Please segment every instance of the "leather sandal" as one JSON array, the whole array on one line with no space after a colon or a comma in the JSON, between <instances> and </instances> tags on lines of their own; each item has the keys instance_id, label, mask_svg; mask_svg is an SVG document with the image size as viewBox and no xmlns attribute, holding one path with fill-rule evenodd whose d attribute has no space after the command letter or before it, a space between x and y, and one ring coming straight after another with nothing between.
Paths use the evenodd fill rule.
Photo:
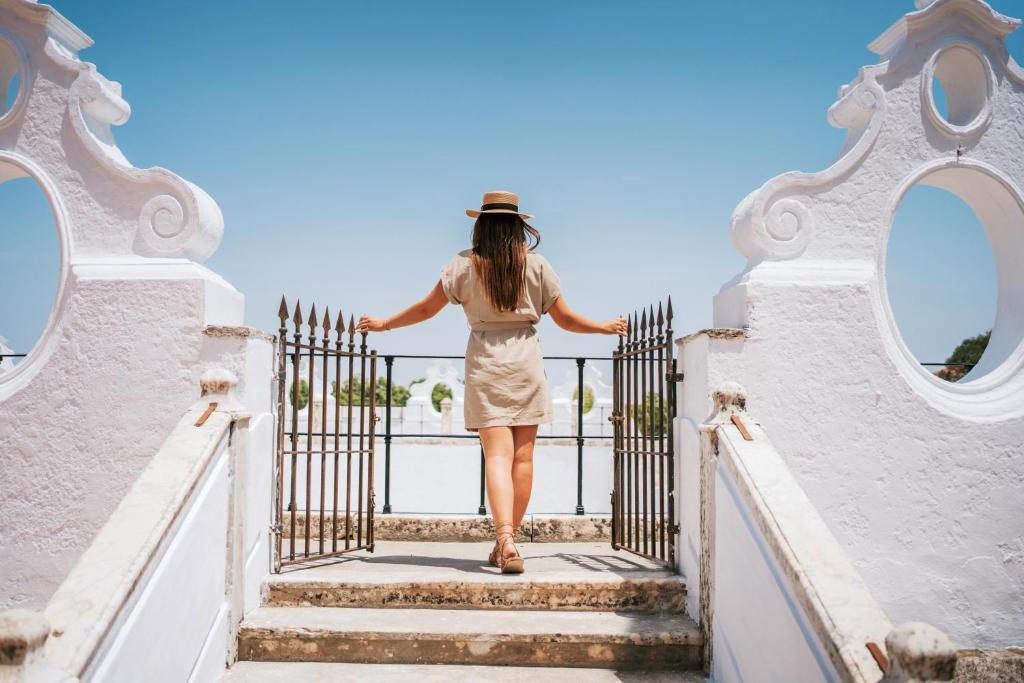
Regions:
<instances>
[{"instance_id":1,"label":"leather sandal","mask_svg":"<svg viewBox=\"0 0 1024 683\"><path fill-rule=\"evenodd\" d=\"M496 530L502 528L508 528L513 530L512 532L497 532L498 539L489 559L493 565L498 567L503 574L519 574L524 572L526 564L516 548L516 554L507 558L503 554L504 547L512 541L514 547L514 527L510 524L500 524L496 526Z\"/></svg>"},{"instance_id":2,"label":"leather sandal","mask_svg":"<svg viewBox=\"0 0 1024 683\"><path fill-rule=\"evenodd\" d=\"M498 559L500 554L500 550L504 546L496 540L488 558L488 563L493 566L500 568L500 564ZM497 527L499 528L504 527L511 527L511 524L502 524ZM517 530L513 528L512 535L514 539L517 534ZM500 536L501 534L496 534Z\"/></svg>"}]
</instances>

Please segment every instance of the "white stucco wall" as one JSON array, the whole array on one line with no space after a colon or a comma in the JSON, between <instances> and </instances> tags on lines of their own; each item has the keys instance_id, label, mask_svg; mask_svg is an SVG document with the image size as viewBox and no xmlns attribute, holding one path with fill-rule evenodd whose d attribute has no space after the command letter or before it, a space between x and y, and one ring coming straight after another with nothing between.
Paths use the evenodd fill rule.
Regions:
<instances>
[{"instance_id":1,"label":"white stucco wall","mask_svg":"<svg viewBox=\"0 0 1024 683\"><path fill-rule=\"evenodd\" d=\"M192 401L203 358L203 328L210 324L238 325L243 317L243 297L226 282L194 261L209 257L220 241L223 222L218 206L200 189L164 169L135 169L118 150L110 129L129 120L130 108L120 95L120 85L106 79L76 55L92 42L50 7L23 0L0 0L0 37L6 68L18 71L19 89L11 109L0 116L0 182L20 175L34 178L50 203L60 244L60 283L57 300L42 337L26 359L0 377L0 468L4 493L0 502L0 543L5 559L0 566L0 606L42 606Z\"/></svg>"},{"instance_id":2,"label":"white stucco wall","mask_svg":"<svg viewBox=\"0 0 1024 683\"><path fill-rule=\"evenodd\" d=\"M686 341L680 349L688 375L680 410L680 446L686 449L686 419L699 421L710 409L709 392L722 379L736 380L747 388L751 408L893 622L924 620L942 628L962 646L998 647L1024 644L1024 386L1024 103L1024 73L1008 55L1002 38L1019 25L976 0L938 0L901 20L870 46L887 61L862 69L829 112L830 122L851 131L842 156L832 167L818 174L789 173L769 181L737 207L732 226L733 243L750 260L746 271L725 286L715 300L715 325L748 329L741 341ZM942 186L962 197L979 215L994 249L999 283L998 312L992 342L981 366L960 385L945 384L919 367L900 337L886 298L885 253L892 217L902 195L916 181ZM973 115L944 124L931 104L930 75L945 49L978 67L953 72L944 89ZM694 530L684 513L683 562ZM684 512L691 509L692 483L682 480ZM683 452L683 473L693 469Z\"/></svg>"}]
</instances>

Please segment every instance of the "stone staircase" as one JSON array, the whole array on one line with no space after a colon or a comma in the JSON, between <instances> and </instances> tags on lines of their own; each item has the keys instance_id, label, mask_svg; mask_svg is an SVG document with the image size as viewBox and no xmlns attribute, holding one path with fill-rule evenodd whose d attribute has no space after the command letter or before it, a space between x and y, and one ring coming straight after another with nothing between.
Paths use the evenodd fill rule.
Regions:
<instances>
[{"instance_id":1,"label":"stone staircase","mask_svg":"<svg viewBox=\"0 0 1024 683\"><path fill-rule=\"evenodd\" d=\"M701 680L702 635L683 610L686 588L682 579L656 564L625 552L614 552L607 543L518 543L528 568L524 575L502 575L485 561L492 544L398 541L379 541L375 553L361 553L290 569L269 579L264 587L264 605L246 616L239 635L238 662L223 680L229 683L301 680L510 680L520 666L519 677L536 681Z\"/></svg>"}]
</instances>

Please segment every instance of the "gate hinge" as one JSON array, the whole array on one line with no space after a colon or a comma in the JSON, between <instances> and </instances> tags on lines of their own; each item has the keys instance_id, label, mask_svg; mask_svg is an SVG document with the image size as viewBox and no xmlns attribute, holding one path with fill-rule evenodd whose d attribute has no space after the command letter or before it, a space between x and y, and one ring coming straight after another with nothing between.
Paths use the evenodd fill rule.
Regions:
<instances>
[{"instance_id":1,"label":"gate hinge","mask_svg":"<svg viewBox=\"0 0 1024 683\"><path fill-rule=\"evenodd\" d=\"M668 372L665 377L667 382L684 382L684 372Z\"/></svg>"},{"instance_id":2,"label":"gate hinge","mask_svg":"<svg viewBox=\"0 0 1024 683\"><path fill-rule=\"evenodd\" d=\"M612 423L616 422L620 422L624 420L624 418L621 414L613 414L608 417L607 420Z\"/></svg>"},{"instance_id":3,"label":"gate hinge","mask_svg":"<svg viewBox=\"0 0 1024 683\"><path fill-rule=\"evenodd\" d=\"M269 526L269 530L271 534L279 534L283 532L283 528L281 524L273 524Z\"/></svg>"},{"instance_id":4,"label":"gate hinge","mask_svg":"<svg viewBox=\"0 0 1024 683\"><path fill-rule=\"evenodd\" d=\"M668 527L669 533L673 535L677 535L681 533L681 528L679 524L673 524Z\"/></svg>"}]
</instances>

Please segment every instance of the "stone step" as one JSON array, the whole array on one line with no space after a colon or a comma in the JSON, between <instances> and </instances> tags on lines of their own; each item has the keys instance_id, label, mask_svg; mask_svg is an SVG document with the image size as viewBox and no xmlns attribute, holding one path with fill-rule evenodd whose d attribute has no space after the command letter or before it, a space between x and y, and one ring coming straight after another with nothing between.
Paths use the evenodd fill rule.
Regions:
<instances>
[{"instance_id":1,"label":"stone step","mask_svg":"<svg viewBox=\"0 0 1024 683\"><path fill-rule=\"evenodd\" d=\"M239 659L251 661L284 661L419 664L469 664L640 669L694 669L701 666L703 640L698 628L683 614L615 613L611 612L332 608L312 607L260 607L244 618L239 634Z\"/></svg>"},{"instance_id":2,"label":"stone step","mask_svg":"<svg viewBox=\"0 0 1024 683\"><path fill-rule=\"evenodd\" d=\"M486 515L436 515L384 514L377 512L374 517L375 540L402 541L468 542L493 539L494 531L492 519ZM568 515L527 515L520 528L519 539L535 542L557 542L610 541L611 515ZM344 512L338 515L336 526L332 524L333 518L329 513L324 519L324 537L344 539L347 528L350 538L355 538L357 524L361 524L365 536L365 514L362 520L353 515L346 528ZM317 540L320 536L320 513L313 510L310 514L310 537ZM296 540L305 540L305 515L301 510L295 519ZM291 514L285 513L282 526L286 544L291 532Z\"/></svg>"},{"instance_id":3,"label":"stone step","mask_svg":"<svg viewBox=\"0 0 1024 683\"><path fill-rule=\"evenodd\" d=\"M372 554L362 551L336 559L286 568L283 573L270 577L263 588L266 606L379 607L396 608L435 607L439 608L654 611L682 611L686 594L685 581L660 564L601 543L519 543L517 547L526 560L527 571L520 575L504 575L486 562L492 543L381 542Z\"/></svg>"},{"instance_id":4,"label":"stone step","mask_svg":"<svg viewBox=\"0 0 1024 683\"><path fill-rule=\"evenodd\" d=\"M570 680L576 683L702 683L706 680L700 672L681 670L655 671L628 671L609 669L577 668L458 665L372 664L273 662L238 662L219 679L219 683L350 683L444 683L522 683L527 679L532 683L563 683Z\"/></svg>"}]
</instances>

